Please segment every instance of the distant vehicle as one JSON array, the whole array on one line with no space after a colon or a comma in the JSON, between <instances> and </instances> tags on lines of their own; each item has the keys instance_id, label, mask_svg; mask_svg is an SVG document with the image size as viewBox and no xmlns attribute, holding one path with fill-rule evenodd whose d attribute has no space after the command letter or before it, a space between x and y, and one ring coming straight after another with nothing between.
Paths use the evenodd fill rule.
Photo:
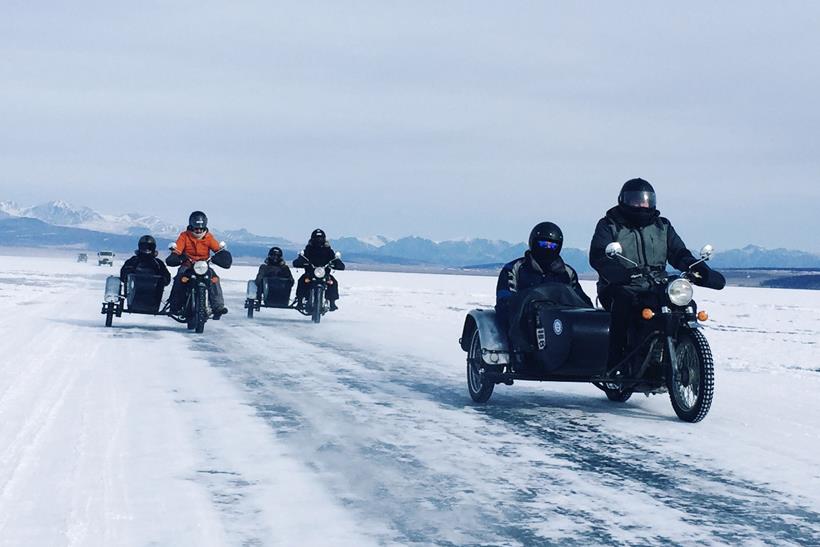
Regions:
<instances>
[{"instance_id":1,"label":"distant vehicle","mask_svg":"<svg viewBox=\"0 0 820 547\"><path fill-rule=\"evenodd\" d=\"M107 266L113 267L113 260L115 256L115 253L111 251L100 251L97 253L98 261L98 266L109 265Z\"/></svg>"},{"instance_id":2,"label":"distant vehicle","mask_svg":"<svg viewBox=\"0 0 820 547\"><path fill-rule=\"evenodd\" d=\"M85 253L79 253L77 257L77 262L87 262L88 260L88 255Z\"/></svg>"}]
</instances>

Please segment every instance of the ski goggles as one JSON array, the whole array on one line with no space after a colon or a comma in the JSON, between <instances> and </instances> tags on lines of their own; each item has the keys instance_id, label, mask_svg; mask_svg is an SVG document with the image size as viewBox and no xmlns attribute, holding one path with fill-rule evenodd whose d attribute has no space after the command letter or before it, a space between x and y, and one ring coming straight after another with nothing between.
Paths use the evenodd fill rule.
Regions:
<instances>
[{"instance_id":1,"label":"ski goggles","mask_svg":"<svg viewBox=\"0 0 820 547\"><path fill-rule=\"evenodd\" d=\"M207 231L207 228L201 227L193 227L191 231L195 233L203 233Z\"/></svg>"},{"instance_id":2,"label":"ski goggles","mask_svg":"<svg viewBox=\"0 0 820 547\"><path fill-rule=\"evenodd\" d=\"M536 243L537 247L542 248L540 249L557 250L559 247L559 243L551 241L545 240L537 240Z\"/></svg>"}]
</instances>

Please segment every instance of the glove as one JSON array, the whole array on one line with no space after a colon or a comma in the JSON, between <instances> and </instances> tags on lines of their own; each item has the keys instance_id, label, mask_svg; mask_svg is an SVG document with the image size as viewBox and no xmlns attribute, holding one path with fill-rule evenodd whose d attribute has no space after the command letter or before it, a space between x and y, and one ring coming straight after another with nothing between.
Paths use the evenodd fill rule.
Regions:
<instances>
[{"instance_id":1,"label":"glove","mask_svg":"<svg viewBox=\"0 0 820 547\"><path fill-rule=\"evenodd\" d=\"M725 277L719 272L708 267L704 262L696 266L693 270L692 282L697 285L716 290L721 290L725 287L726 283Z\"/></svg>"},{"instance_id":2,"label":"glove","mask_svg":"<svg viewBox=\"0 0 820 547\"><path fill-rule=\"evenodd\" d=\"M647 272L641 268L635 267L628 270L628 286L644 291L650 289L651 285L650 281L647 277Z\"/></svg>"},{"instance_id":3,"label":"glove","mask_svg":"<svg viewBox=\"0 0 820 547\"><path fill-rule=\"evenodd\" d=\"M684 257L680 261L680 270L683 272L688 271L697 261L697 259L689 253L686 253L689 255Z\"/></svg>"},{"instance_id":4,"label":"glove","mask_svg":"<svg viewBox=\"0 0 820 547\"><path fill-rule=\"evenodd\" d=\"M190 259L185 254L179 255L175 253L171 253L166 259L166 264L171 267L177 267Z\"/></svg>"}]
</instances>

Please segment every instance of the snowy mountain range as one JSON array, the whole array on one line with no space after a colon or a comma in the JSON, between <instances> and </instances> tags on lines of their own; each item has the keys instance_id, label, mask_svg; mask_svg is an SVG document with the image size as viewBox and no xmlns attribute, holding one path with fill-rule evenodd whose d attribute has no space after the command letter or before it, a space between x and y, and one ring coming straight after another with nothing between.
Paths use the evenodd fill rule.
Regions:
<instances>
[{"instance_id":1,"label":"snowy mountain range","mask_svg":"<svg viewBox=\"0 0 820 547\"><path fill-rule=\"evenodd\" d=\"M23 207L11 201L1 201L0 206L0 240L5 246L71 248L92 250L107 248L120 252L131 252L135 244L135 236L151 232L163 246L178 235L182 228L153 216L134 213L117 215L103 214L84 206L76 206L64 201L55 201L30 207ZM383 236L335 238L332 242L335 249L343 252L349 262L413 266L466 267L492 269L523 254L526 248L525 242L513 243L499 240L467 239L438 242L415 236L392 239ZM729 250L716 254L712 264L720 268L820 268L820 255L788 249L768 249L750 245L741 249ZM288 256L296 254L305 242L293 242L281 237L256 235L244 229L234 230L216 230L220 238L227 240L237 256L262 257L273 244L282 247ZM563 253L564 258L581 273L590 271L585 250L566 248Z\"/></svg>"},{"instance_id":2,"label":"snowy mountain range","mask_svg":"<svg viewBox=\"0 0 820 547\"><path fill-rule=\"evenodd\" d=\"M120 215L106 215L84 206L75 206L64 201L58 200L30 207L22 207L11 201L0 201L0 212L10 217L34 218L55 226L70 227L122 235L137 235L147 231L156 235L171 237L179 233L181 227L166 222L154 216L144 215L137 213L128 213Z\"/></svg>"}]
</instances>

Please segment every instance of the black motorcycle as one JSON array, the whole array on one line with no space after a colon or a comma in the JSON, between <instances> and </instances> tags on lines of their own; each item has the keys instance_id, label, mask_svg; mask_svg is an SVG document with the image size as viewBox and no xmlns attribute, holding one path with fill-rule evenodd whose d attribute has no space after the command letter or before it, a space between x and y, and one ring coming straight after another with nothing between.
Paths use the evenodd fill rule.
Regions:
<instances>
[{"instance_id":1,"label":"black motorcycle","mask_svg":"<svg viewBox=\"0 0 820 547\"><path fill-rule=\"evenodd\" d=\"M341 253L336 252L334 259L324 266L314 266L307 258L303 252L300 252L300 256L309 262L304 278L299 282L309 284L307 300L300 306L296 304L295 309L304 315L310 316L314 323L320 323L322 316L329 311L330 306L326 297L327 287L335 282L331 275L334 268L334 261L341 259Z\"/></svg>"},{"instance_id":2,"label":"black motorcycle","mask_svg":"<svg viewBox=\"0 0 820 547\"><path fill-rule=\"evenodd\" d=\"M186 300L178 319L172 315L176 320L186 323L189 330L193 330L197 333L202 333L209 317L219 321L220 316L212 312L208 296L210 286L217 281L217 277L210 265L212 263L225 269L230 269L232 262L232 256L226 249L225 242L220 242L220 249L208 259L194 262L190 268L184 273L180 280L185 287L186 295ZM176 248L172 243L171 250Z\"/></svg>"},{"instance_id":3,"label":"black motorcycle","mask_svg":"<svg viewBox=\"0 0 820 547\"><path fill-rule=\"evenodd\" d=\"M711 258L713 250L710 245L701 250L701 260L679 275L643 270L638 274L646 279L650 287L646 303L628 333L628 351L620 362L608 368L610 313L603 310L556 305L557 298L534 299L529 303L521 325L528 337L526 347L512 349L507 332L497 324L494 310L472 310L467 316L460 342L462 349L467 352L467 381L469 394L474 401L482 403L488 401L497 383L512 385L515 380L589 382L604 391L611 401L626 402L633 393L655 394L668 393L675 413L684 422L698 422L708 414L714 394L714 362L708 342L700 329L700 323L708 319L708 313L698 310L693 298L693 282L701 281L691 267ZM636 264L623 256L621 244L613 243L606 248L607 257Z\"/></svg>"}]
</instances>

